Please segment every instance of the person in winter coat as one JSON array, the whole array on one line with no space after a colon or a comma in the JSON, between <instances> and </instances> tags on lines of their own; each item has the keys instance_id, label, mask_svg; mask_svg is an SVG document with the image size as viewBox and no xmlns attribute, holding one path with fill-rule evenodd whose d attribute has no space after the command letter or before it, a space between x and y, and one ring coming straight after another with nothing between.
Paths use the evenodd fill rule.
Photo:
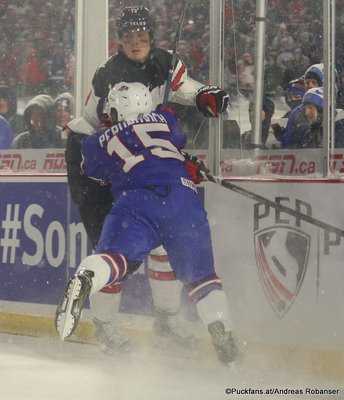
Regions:
<instances>
[{"instance_id":1,"label":"person in winter coat","mask_svg":"<svg viewBox=\"0 0 344 400\"><path fill-rule=\"evenodd\" d=\"M4 85L0 85L0 114L10 125L14 135L21 133L25 128L22 115L17 113L17 96L14 90L8 86Z\"/></svg>"},{"instance_id":2,"label":"person in winter coat","mask_svg":"<svg viewBox=\"0 0 344 400\"><path fill-rule=\"evenodd\" d=\"M0 150L8 149L12 147L11 146L14 136L13 132L10 126L6 120L1 115L0 117Z\"/></svg>"},{"instance_id":3,"label":"person in winter coat","mask_svg":"<svg viewBox=\"0 0 344 400\"><path fill-rule=\"evenodd\" d=\"M281 141L281 148L289 148L292 146L296 125L305 116L302 112L302 103L291 110L288 116L288 120L285 128L282 127L275 124L272 126L276 139ZM323 86L324 78L324 67L323 63L319 64L315 64L309 67L306 71L304 77L304 88L306 92L310 89ZM307 122L305 119L303 122Z\"/></svg>"},{"instance_id":4,"label":"person in winter coat","mask_svg":"<svg viewBox=\"0 0 344 400\"><path fill-rule=\"evenodd\" d=\"M296 125L293 141L289 144L290 148L319 148L323 147L323 111L324 105L323 88L312 88L304 95L302 103L302 112L306 121ZM334 138L334 148L344 148L344 110L340 109L336 109L335 115Z\"/></svg>"},{"instance_id":5,"label":"person in winter coat","mask_svg":"<svg viewBox=\"0 0 344 400\"><path fill-rule=\"evenodd\" d=\"M36 96L28 102L24 110L23 116L25 125L27 130L19 134L14 140L12 144L12 148L21 149L59 148L65 147L63 140L61 138L61 133L56 127L54 108L54 100L48 95L42 95L44 94Z\"/></svg>"}]
</instances>

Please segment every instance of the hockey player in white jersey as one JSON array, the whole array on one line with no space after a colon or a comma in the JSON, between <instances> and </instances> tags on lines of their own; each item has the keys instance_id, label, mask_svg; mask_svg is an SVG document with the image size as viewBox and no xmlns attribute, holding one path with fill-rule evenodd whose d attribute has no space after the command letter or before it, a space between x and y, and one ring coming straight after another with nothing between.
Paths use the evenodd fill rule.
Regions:
<instances>
[{"instance_id":1,"label":"hockey player in white jersey","mask_svg":"<svg viewBox=\"0 0 344 400\"><path fill-rule=\"evenodd\" d=\"M83 111L83 116L68 123L67 131L69 134L66 155L69 187L73 201L78 205L80 214L89 238L95 248L98 241L104 219L111 208L113 200L109 187L101 186L80 173L80 140L85 135L91 135L107 123L107 116L103 112L103 104L110 88L120 81L133 82L140 82L149 88L154 106L162 103L172 56L170 52L155 47L154 38L155 23L149 11L143 7L126 7L117 19L117 33L119 45L119 52L111 57L96 70L92 82L92 87ZM156 313L153 329L157 335L166 337L187 347L194 345L194 337L179 325L178 315L182 287L171 268L165 250L160 247L151 252L148 258L148 272ZM186 68L181 60L177 60L173 75L169 100L186 105L194 105L208 117L215 117L226 110L229 105L229 95L218 87L203 85L188 77ZM91 309L96 327L96 334L104 349L110 352L119 349L123 351L129 351L132 343L117 329L116 321L120 300L121 284L117 283L112 287L108 287L91 298Z\"/></svg>"}]
</instances>

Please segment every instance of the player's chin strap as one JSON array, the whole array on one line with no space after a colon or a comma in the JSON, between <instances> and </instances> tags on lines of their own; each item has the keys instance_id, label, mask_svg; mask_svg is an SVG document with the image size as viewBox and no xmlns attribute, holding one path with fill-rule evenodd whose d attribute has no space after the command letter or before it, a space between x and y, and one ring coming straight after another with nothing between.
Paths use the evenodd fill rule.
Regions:
<instances>
[{"instance_id":1,"label":"player's chin strap","mask_svg":"<svg viewBox=\"0 0 344 400\"><path fill-rule=\"evenodd\" d=\"M331 225L317 219L309 215L305 214L293 209L280 204L260 195L238 186L234 184L219 177L216 177L210 173L210 171L202 164L200 170L200 172L206 180L207 180L220 185L225 188L233 191L250 199L269 206L277 210L288 214L294 216L298 220L303 220L311 224L321 228L329 232L333 232L340 236L344 236L344 230Z\"/></svg>"}]
</instances>

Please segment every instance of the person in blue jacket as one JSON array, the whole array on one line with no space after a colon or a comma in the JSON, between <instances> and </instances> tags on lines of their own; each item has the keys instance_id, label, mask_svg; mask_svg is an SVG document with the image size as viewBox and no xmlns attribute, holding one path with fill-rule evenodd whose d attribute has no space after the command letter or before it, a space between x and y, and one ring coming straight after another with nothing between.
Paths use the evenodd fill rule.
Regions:
<instances>
[{"instance_id":1,"label":"person in blue jacket","mask_svg":"<svg viewBox=\"0 0 344 400\"><path fill-rule=\"evenodd\" d=\"M10 125L9 124L6 120L6 119L1 116L0 117L0 149L2 150L11 148L12 143L14 138L14 135Z\"/></svg>"},{"instance_id":2,"label":"person in blue jacket","mask_svg":"<svg viewBox=\"0 0 344 400\"><path fill-rule=\"evenodd\" d=\"M292 142L288 143L290 148L319 148L323 147L323 112L324 104L323 87L318 88L314 88L307 91L303 98L301 113L303 114L306 121L301 123L296 126ZM344 148L344 110L340 109L336 109L335 113L334 140L334 148Z\"/></svg>"},{"instance_id":3,"label":"person in blue jacket","mask_svg":"<svg viewBox=\"0 0 344 400\"><path fill-rule=\"evenodd\" d=\"M307 122L302 111L302 105L301 103L289 112L288 117L287 123L285 128L278 126L277 124L273 124L272 128L274 132L275 136L277 140L281 141L281 148L288 148L292 147L293 138L295 131L296 125L303 122ZM306 92L310 89L323 86L324 78L324 69L323 62L319 64L315 64L309 67L306 71L304 77L304 92Z\"/></svg>"}]
</instances>

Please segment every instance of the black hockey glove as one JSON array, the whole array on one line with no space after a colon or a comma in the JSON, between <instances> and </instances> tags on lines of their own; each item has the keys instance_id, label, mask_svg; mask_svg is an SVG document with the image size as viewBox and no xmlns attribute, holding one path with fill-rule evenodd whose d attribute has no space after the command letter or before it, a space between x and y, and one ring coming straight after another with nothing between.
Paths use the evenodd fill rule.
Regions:
<instances>
[{"instance_id":1,"label":"black hockey glove","mask_svg":"<svg viewBox=\"0 0 344 400\"><path fill-rule=\"evenodd\" d=\"M285 128L280 126L278 123L274 123L276 124L272 124L271 127L276 140L280 142L282 141L283 135L285 131Z\"/></svg>"},{"instance_id":2,"label":"black hockey glove","mask_svg":"<svg viewBox=\"0 0 344 400\"><path fill-rule=\"evenodd\" d=\"M205 180L205 178L201 171L208 172L208 170L202 160L199 160L197 157L184 152L182 152L183 155L185 159L185 163L186 167L187 168L192 181L196 184L198 184Z\"/></svg>"},{"instance_id":3,"label":"black hockey glove","mask_svg":"<svg viewBox=\"0 0 344 400\"><path fill-rule=\"evenodd\" d=\"M218 117L219 114L224 112L227 108L229 104L229 94L225 91L216 86L204 86L197 91L196 98L196 105L197 109L201 112L207 117Z\"/></svg>"}]
</instances>

